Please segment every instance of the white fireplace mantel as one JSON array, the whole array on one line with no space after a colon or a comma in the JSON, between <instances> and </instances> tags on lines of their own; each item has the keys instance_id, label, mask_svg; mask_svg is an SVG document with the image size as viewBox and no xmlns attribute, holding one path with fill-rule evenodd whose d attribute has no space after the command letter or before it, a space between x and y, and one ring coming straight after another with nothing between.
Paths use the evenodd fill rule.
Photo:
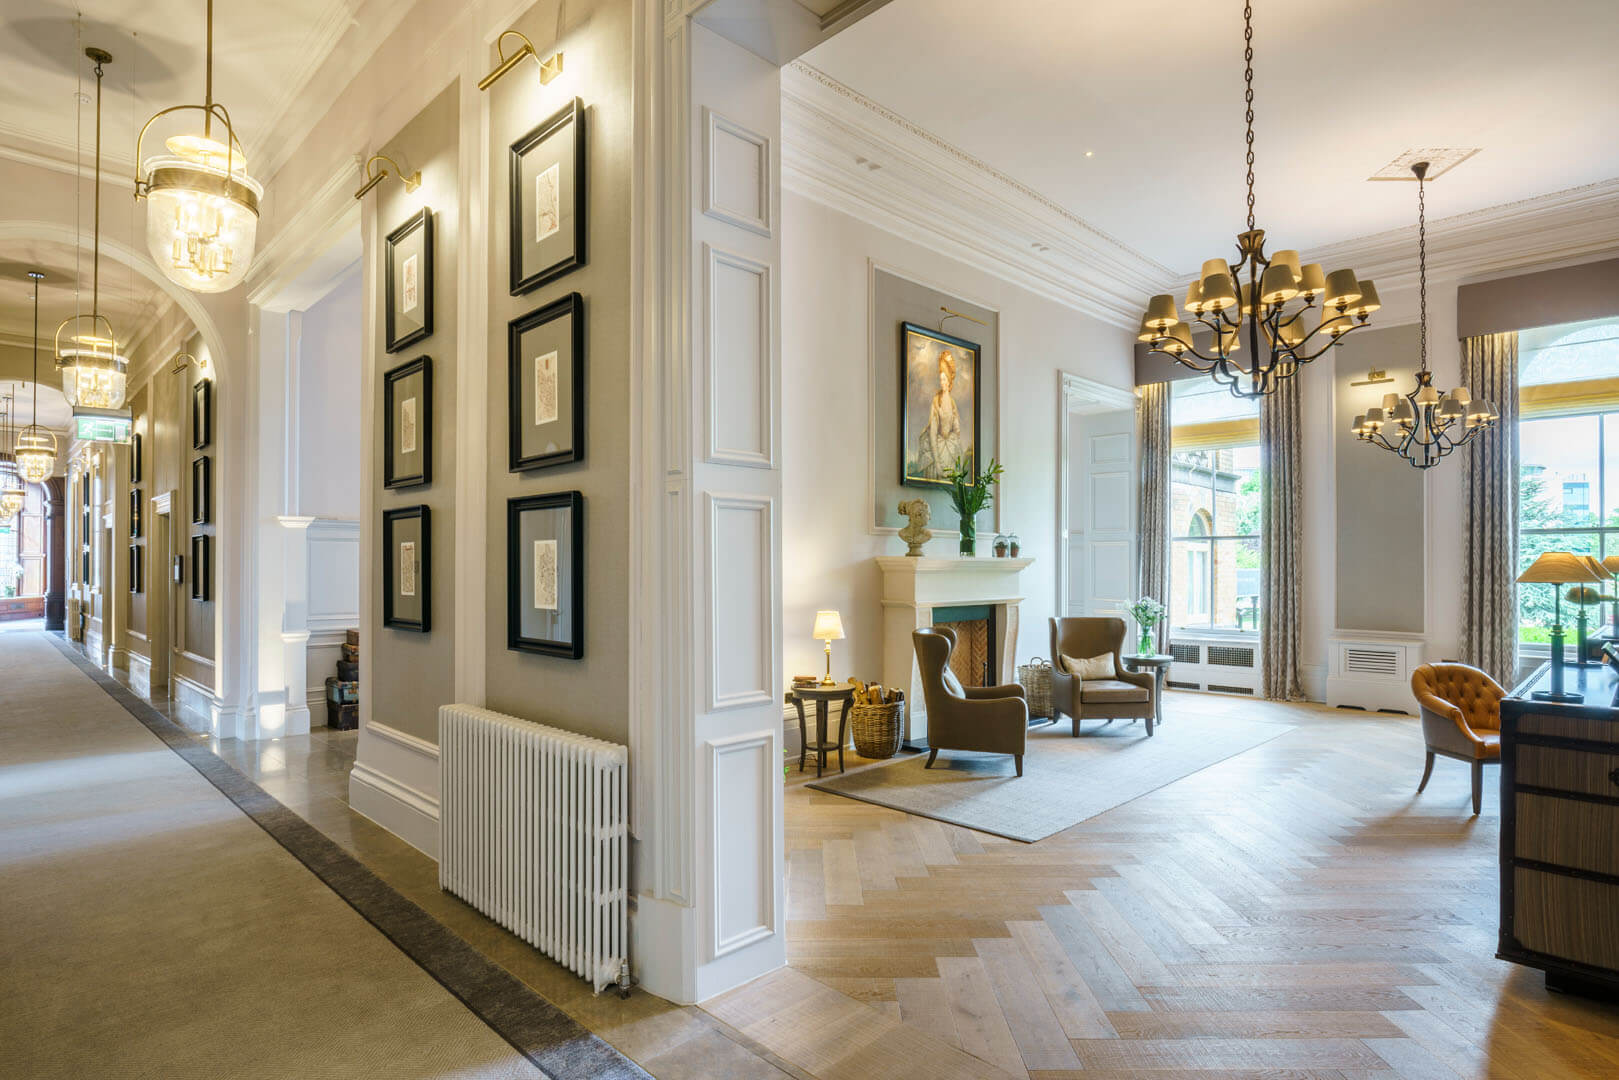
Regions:
<instances>
[{"instance_id":1,"label":"white fireplace mantel","mask_svg":"<svg viewBox=\"0 0 1619 1080\"><path fill-rule=\"evenodd\" d=\"M1021 592L1019 574L1035 560L1028 558L894 556L875 559L882 577L883 633L883 677L885 685L902 688L906 695L906 743L918 746L926 740L926 708L920 687L912 637L913 631L933 625L934 608L985 604L994 608L996 674L998 682L1014 682Z\"/></svg>"}]
</instances>

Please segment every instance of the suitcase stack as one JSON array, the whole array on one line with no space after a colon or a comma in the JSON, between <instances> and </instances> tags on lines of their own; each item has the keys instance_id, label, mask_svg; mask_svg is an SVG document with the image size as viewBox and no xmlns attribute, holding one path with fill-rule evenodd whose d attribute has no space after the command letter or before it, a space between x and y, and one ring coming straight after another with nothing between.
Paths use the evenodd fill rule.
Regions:
<instances>
[{"instance_id":1,"label":"suitcase stack","mask_svg":"<svg viewBox=\"0 0 1619 1080\"><path fill-rule=\"evenodd\" d=\"M358 725L359 633L357 629L348 629L342 648L342 655L336 666L337 674L325 679L328 722L328 727L339 730L354 730Z\"/></svg>"}]
</instances>

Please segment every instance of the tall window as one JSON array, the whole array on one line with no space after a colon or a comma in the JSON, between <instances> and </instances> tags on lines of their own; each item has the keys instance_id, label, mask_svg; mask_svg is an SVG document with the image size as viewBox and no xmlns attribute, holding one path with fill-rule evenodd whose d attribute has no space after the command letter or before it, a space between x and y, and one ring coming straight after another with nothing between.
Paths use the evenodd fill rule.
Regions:
<instances>
[{"instance_id":1,"label":"tall window","mask_svg":"<svg viewBox=\"0 0 1619 1080\"><path fill-rule=\"evenodd\" d=\"M37 596L44 593L44 535L43 490L39 484L26 484L23 510L9 523L0 527L0 597Z\"/></svg>"},{"instance_id":2,"label":"tall window","mask_svg":"<svg viewBox=\"0 0 1619 1080\"><path fill-rule=\"evenodd\" d=\"M1234 397L1211 381L1185 379L1172 387L1172 480L1170 590L1170 625L1190 629L1254 632L1259 624L1261 476L1258 443L1258 403Z\"/></svg>"},{"instance_id":3,"label":"tall window","mask_svg":"<svg viewBox=\"0 0 1619 1080\"><path fill-rule=\"evenodd\" d=\"M1520 334L1520 451L1519 560L1520 570L1545 551L1570 551L1602 558L1619 554L1619 320L1609 319L1526 331ZM1529 643L1547 643L1554 618L1554 601L1551 586L1520 586L1520 640ZM1565 589L1564 624L1573 625L1580 605L1568 603ZM1593 626L1600 621L1601 612L1594 607L1587 610Z\"/></svg>"}]
</instances>

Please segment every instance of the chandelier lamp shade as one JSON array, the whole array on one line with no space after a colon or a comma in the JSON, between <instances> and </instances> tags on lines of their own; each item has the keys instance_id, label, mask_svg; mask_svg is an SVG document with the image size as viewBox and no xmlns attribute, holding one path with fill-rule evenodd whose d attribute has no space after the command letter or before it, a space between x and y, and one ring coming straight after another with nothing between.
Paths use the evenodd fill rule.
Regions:
<instances>
[{"instance_id":1,"label":"chandelier lamp shade","mask_svg":"<svg viewBox=\"0 0 1619 1080\"><path fill-rule=\"evenodd\" d=\"M1370 315L1381 307L1374 282L1360 280L1351 269L1325 271L1319 263L1301 263L1297 250L1284 249L1265 255L1265 231L1256 227L1255 207L1252 3L1244 9L1247 229L1237 236L1237 261L1209 258L1186 292L1183 315L1171 294L1152 296L1138 332L1138 340L1185 366L1209 376L1240 398L1258 398L1275 391L1280 383L1368 322Z\"/></svg>"},{"instance_id":2,"label":"chandelier lamp shade","mask_svg":"<svg viewBox=\"0 0 1619 1080\"><path fill-rule=\"evenodd\" d=\"M248 175L246 158L226 108L213 99L213 1L207 0L205 97L203 103L174 105L151 116L137 137L135 198L146 200L146 233L149 253L163 273L174 282L196 293L226 292L241 282L253 262L262 185ZM144 158L145 140L154 123L176 113L201 113L201 132L183 132L167 137L163 152Z\"/></svg>"},{"instance_id":3,"label":"chandelier lamp shade","mask_svg":"<svg viewBox=\"0 0 1619 1080\"><path fill-rule=\"evenodd\" d=\"M1415 468L1427 470L1498 423L1499 413L1493 403L1474 399L1465 386L1442 393L1433 385L1427 354L1425 182L1429 162L1417 162L1411 167L1418 184L1419 224L1419 294L1420 356L1415 390L1405 395L1385 394L1381 404L1356 417L1351 430L1360 440L1395 453Z\"/></svg>"},{"instance_id":4,"label":"chandelier lamp shade","mask_svg":"<svg viewBox=\"0 0 1619 1080\"><path fill-rule=\"evenodd\" d=\"M23 480L30 483L42 483L56 470L57 442L53 433L37 424L39 329L38 324L39 284L45 275L36 270L27 273L33 284L34 327L33 340L32 389L32 413L30 425L20 432L14 445L13 458L18 472Z\"/></svg>"},{"instance_id":5,"label":"chandelier lamp shade","mask_svg":"<svg viewBox=\"0 0 1619 1080\"><path fill-rule=\"evenodd\" d=\"M92 47L84 51L94 63L97 88L96 107L94 210L94 244L92 264L92 302L90 313L80 312L63 321L55 335L55 358L61 377L63 392L70 406L118 410L125 404L128 360L119 352L119 344L111 322L99 312L99 271L102 81L105 67L113 58L106 51Z\"/></svg>"}]
</instances>

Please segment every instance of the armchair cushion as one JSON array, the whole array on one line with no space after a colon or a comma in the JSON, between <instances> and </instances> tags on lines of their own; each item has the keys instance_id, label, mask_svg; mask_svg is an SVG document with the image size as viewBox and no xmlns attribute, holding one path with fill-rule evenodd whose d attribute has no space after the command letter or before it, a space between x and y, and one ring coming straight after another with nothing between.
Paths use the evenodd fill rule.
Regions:
<instances>
[{"instance_id":1,"label":"armchair cushion","mask_svg":"<svg viewBox=\"0 0 1619 1080\"><path fill-rule=\"evenodd\" d=\"M1151 689L1111 678L1083 679L1080 686L1080 699L1085 702L1106 703L1143 703L1151 701Z\"/></svg>"},{"instance_id":2,"label":"armchair cushion","mask_svg":"<svg viewBox=\"0 0 1619 1080\"><path fill-rule=\"evenodd\" d=\"M1110 652L1087 658L1079 658L1068 656L1060 657L1068 674L1084 679L1112 679L1116 673L1114 654Z\"/></svg>"},{"instance_id":3,"label":"armchair cushion","mask_svg":"<svg viewBox=\"0 0 1619 1080\"><path fill-rule=\"evenodd\" d=\"M1461 664L1422 664L1413 673L1411 681L1413 693L1421 707L1425 739L1429 749L1479 758L1496 758L1499 754L1500 703L1507 692L1483 671Z\"/></svg>"}]
</instances>

